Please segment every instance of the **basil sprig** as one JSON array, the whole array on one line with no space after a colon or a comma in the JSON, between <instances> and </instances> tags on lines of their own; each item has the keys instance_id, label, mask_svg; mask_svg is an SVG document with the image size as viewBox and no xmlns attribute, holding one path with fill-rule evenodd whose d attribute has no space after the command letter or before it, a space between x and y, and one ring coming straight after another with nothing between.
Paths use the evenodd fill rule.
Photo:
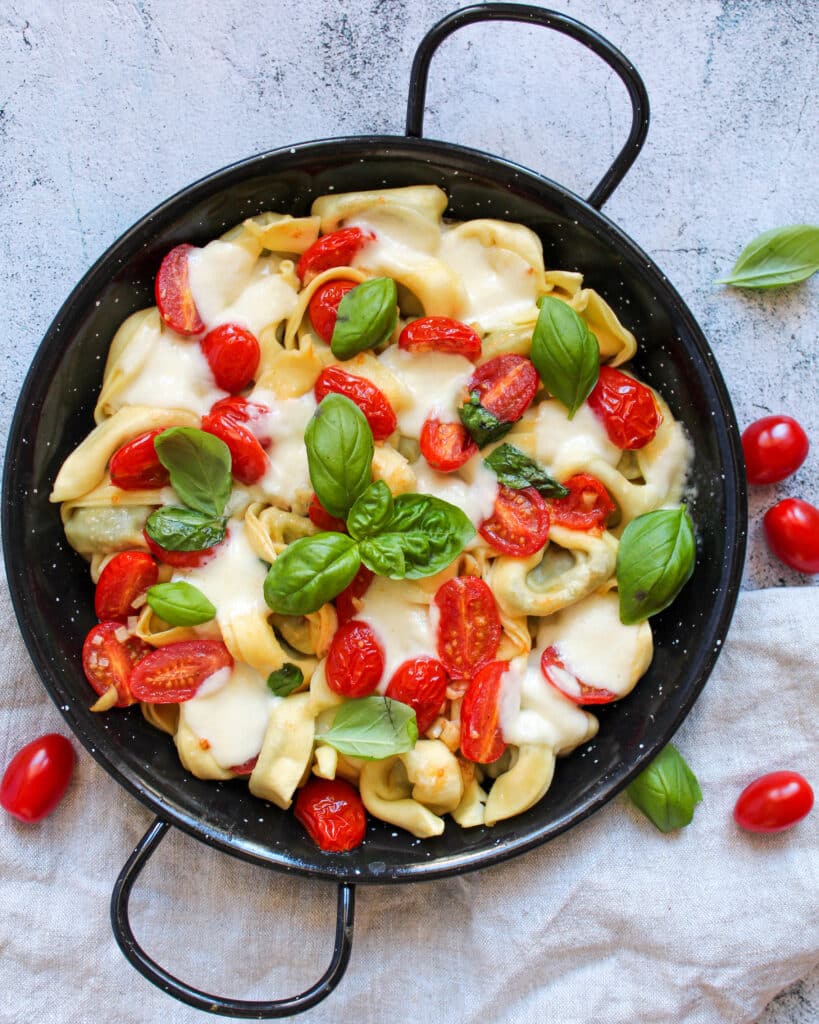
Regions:
<instances>
[{"instance_id":1,"label":"basil sprig","mask_svg":"<svg viewBox=\"0 0 819 1024\"><path fill-rule=\"evenodd\" d=\"M479 448L483 448L488 444L499 439L511 430L514 422L501 420L482 405L480 401L480 395L479 391L472 391L469 400L463 405L458 410L461 421Z\"/></svg>"},{"instance_id":2,"label":"basil sprig","mask_svg":"<svg viewBox=\"0 0 819 1024\"><path fill-rule=\"evenodd\" d=\"M515 446L505 443L499 446L484 459L485 464L495 472L501 484L512 489L521 489L533 486L544 498L562 498L568 496L569 490L553 478L544 468Z\"/></svg>"},{"instance_id":3,"label":"basil sprig","mask_svg":"<svg viewBox=\"0 0 819 1024\"><path fill-rule=\"evenodd\" d=\"M672 744L668 744L644 771L633 780L627 788L627 793L636 806L647 816L660 831L665 833L684 827L692 821L695 807L702 799L702 792L696 777L680 753Z\"/></svg>"},{"instance_id":4,"label":"basil sprig","mask_svg":"<svg viewBox=\"0 0 819 1024\"><path fill-rule=\"evenodd\" d=\"M805 280L819 269L819 226L799 224L773 229L760 234L743 249L730 274L716 282L742 288L766 289L785 286Z\"/></svg>"},{"instance_id":5,"label":"basil sprig","mask_svg":"<svg viewBox=\"0 0 819 1024\"><path fill-rule=\"evenodd\" d=\"M545 388L568 408L570 420L595 386L599 373L599 346L596 338L582 318L566 303L550 296L544 296L539 300L540 311L533 335L530 357Z\"/></svg>"},{"instance_id":6,"label":"basil sprig","mask_svg":"<svg viewBox=\"0 0 819 1024\"><path fill-rule=\"evenodd\" d=\"M364 698L349 700L340 706L329 730L317 735L317 739L331 746L342 754L367 760L377 760L413 750L418 738L418 731L415 711L407 705L386 697L373 696Z\"/></svg>"},{"instance_id":7,"label":"basil sprig","mask_svg":"<svg viewBox=\"0 0 819 1024\"><path fill-rule=\"evenodd\" d=\"M183 503L189 508L215 518L222 515L231 492L231 456L227 445L220 439L197 428L173 427L164 431L155 438L154 445L159 460L169 471L171 485Z\"/></svg>"},{"instance_id":8,"label":"basil sprig","mask_svg":"<svg viewBox=\"0 0 819 1024\"><path fill-rule=\"evenodd\" d=\"M346 360L364 350L377 347L389 341L397 322L397 290L395 281L389 278L376 278L359 284L344 295L338 307L337 317L331 340L331 350L337 359Z\"/></svg>"},{"instance_id":9,"label":"basil sprig","mask_svg":"<svg viewBox=\"0 0 819 1024\"><path fill-rule=\"evenodd\" d=\"M276 613L288 615L305 615L318 610L322 605L336 596L351 583L360 566L361 558L356 541L343 533L324 532L301 538L288 545L272 565L264 581L263 591L266 604Z\"/></svg>"},{"instance_id":10,"label":"basil sprig","mask_svg":"<svg viewBox=\"0 0 819 1024\"><path fill-rule=\"evenodd\" d=\"M172 626L194 626L212 620L216 614L216 608L199 589L186 581L177 581L153 585L146 592L147 603L158 616Z\"/></svg>"},{"instance_id":11,"label":"basil sprig","mask_svg":"<svg viewBox=\"0 0 819 1024\"><path fill-rule=\"evenodd\" d=\"M344 519L353 505L372 481L371 465L374 449L372 432L362 411L347 397L334 393L328 395L322 400L307 427L305 434L310 479L318 499L329 514Z\"/></svg>"},{"instance_id":12,"label":"basil sprig","mask_svg":"<svg viewBox=\"0 0 819 1024\"><path fill-rule=\"evenodd\" d=\"M304 681L303 672L297 665L287 662L280 669L272 671L267 678L267 686L276 696L285 697L296 690Z\"/></svg>"},{"instance_id":13,"label":"basil sprig","mask_svg":"<svg viewBox=\"0 0 819 1024\"><path fill-rule=\"evenodd\" d=\"M185 552L198 551L214 546L224 540L226 532L225 519L214 518L201 512L186 508L173 506L165 506L154 511L148 518L145 525L146 533L155 543L168 550Z\"/></svg>"},{"instance_id":14,"label":"basil sprig","mask_svg":"<svg viewBox=\"0 0 819 1024\"><path fill-rule=\"evenodd\" d=\"M674 509L661 509L638 516L626 527L619 544L616 567L620 606L620 619L625 624L635 624L663 610L672 602L693 573L696 545L691 519L685 506Z\"/></svg>"}]
</instances>

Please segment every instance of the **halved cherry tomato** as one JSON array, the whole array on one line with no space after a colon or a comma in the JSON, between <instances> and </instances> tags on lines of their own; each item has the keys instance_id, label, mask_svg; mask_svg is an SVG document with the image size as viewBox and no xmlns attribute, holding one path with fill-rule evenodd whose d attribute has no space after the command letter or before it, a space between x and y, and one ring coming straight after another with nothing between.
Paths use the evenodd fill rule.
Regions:
<instances>
[{"instance_id":1,"label":"halved cherry tomato","mask_svg":"<svg viewBox=\"0 0 819 1024\"><path fill-rule=\"evenodd\" d=\"M211 640L179 641L156 649L140 660L131 672L130 684L132 693L138 700L156 703L182 703L192 698L206 679L222 669L232 669L234 664L233 658L223 642Z\"/></svg>"},{"instance_id":2,"label":"halved cherry tomato","mask_svg":"<svg viewBox=\"0 0 819 1024\"><path fill-rule=\"evenodd\" d=\"M158 561L175 568L194 568L203 564L214 555L220 545L216 545L199 551L175 551L164 548L158 544L143 530L143 537L151 552Z\"/></svg>"},{"instance_id":3,"label":"halved cherry tomato","mask_svg":"<svg viewBox=\"0 0 819 1024\"><path fill-rule=\"evenodd\" d=\"M347 528L344 520L333 516L328 513L321 504L317 496L313 493L308 509L308 515L312 523L320 529L326 531L331 531L347 533Z\"/></svg>"},{"instance_id":4,"label":"halved cherry tomato","mask_svg":"<svg viewBox=\"0 0 819 1024\"><path fill-rule=\"evenodd\" d=\"M299 790L295 800L294 815L304 827L313 841L323 850L330 852L344 852L359 846L365 835L367 820L364 805L359 793L351 784L341 779L328 780L312 776L305 785Z\"/></svg>"},{"instance_id":5,"label":"halved cherry tomato","mask_svg":"<svg viewBox=\"0 0 819 1024\"><path fill-rule=\"evenodd\" d=\"M456 680L468 678L495 657L501 638L501 626L494 595L486 582L478 577L464 576L447 580L436 592L434 603L439 612L437 647L439 657L449 675Z\"/></svg>"},{"instance_id":6,"label":"halved cherry tomato","mask_svg":"<svg viewBox=\"0 0 819 1024\"><path fill-rule=\"evenodd\" d=\"M336 365L331 365L323 370L316 381L314 387L315 401L320 402L327 395L331 393L341 394L352 400L363 412L371 429L375 441L383 441L395 431L397 426L396 416L387 397L377 386L367 379L348 373Z\"/></svg>"},{"instance_id":7,"label":"halved cherry tomato","mask_svg":"<svg viewBox=\"0 0 819 1024\"><path fill-rule=\"evenodd\" d=\"M346 697L364 697L373 693L382 677L385 663L383 650L370 626L358 620L352 620L339 628L333 637L325 663L326 680L331 690Z\"/></svg>"},{"instance_id":8,"label":"halved cherry tomato","mask_svg":"<svg viewBox=\"0 0 819 1024\"><path fill-rule=\"evenodd\" d=\"M260 358L260 347L257 338L249 331L235 323L226 323L218 326L209 331L202 340L200 344L214 378L217 387L232 394L238 393L248 386L256 374Z\"/></svg>"},{"instance_id":9,"label":"halved cherry tomato","mask_svg":"<svg viewBox=\"0 0 819 1024\"><path fill-rule=\"evenodd\" d=\"M353 619L360 609L360 600L368 589L375 574L362 564L352 582L335 598L335 603L339 625L343 625Z\"/></svg>"},{"instance_id":10,"label":"halved cherry tomato","mask_svg":"<svg viewBox=\"0 0 819 1024\"><path fill-rule=\"evenodd\" d=\"M495 502L492 516L481 523L478 529L479 534L497 550L503 554L519 557L531 555L543 548L548 539L550 524L550 513L548 504L535 488L513 489L501 484Z\"/></svg>"},{"instance_id":11,"label":"halved cherry tomato","mask_svg":"<svg viewBox=\"0 0 819 1024\"><path fill-rule=\"evenodd\" d=\"M304 253L297 264L296 271L304 284L322 272L338 266L349 266L357 253L366 243L375 239L375 234L356 227L347 227L327 234L317 239Z\"/></svg>"},{"instance_id":12,"label":"halved cherry tomato","mask_svg":"<svg viewBox=\"0 0 819 1024\"><path fill-rule=\"evenodd\" d=\"M26 823L38 822L53 812L63 797L70 781L75 763L75 754L71 744L62 734L50 733L34 739L17 752L10 762L0 783L0 805L13 816Z\"/></svg>"},{"instance_id":13,"label":"halved cherry tomato","mask_svg":"<svg viewBox=\"0 0 819 1024\"><path fill-rule=\"evenodd\" d=\"M119 640L125 628L120 622L100 622L90 630L83 644L82 655L83 669L87 679L96 693L101 696L107 693L112 686L116 688L117 696L116 707L126 707L136 702L130 683L133 669L153 648L137 637L128 635Z\"/></svg>"},{"instance_id":14,"label":"halved cherry tomato","mask_svg":"<svg viewBox=\"0 0 819 1024\"><path fill-rule=\"evenodd\" d=\"M252 773L258 761L258 755L254 755L243 763L229 767L227 770L238 776L248 776Z\"/></svg>"},{"instance_id":15,"label":"halved cherry tomato","mask_svg":"<svg viewBox=\"0 0 819 1024\"><path fill-rule=\"evenodd\" d=\"M121 489L129 490L158 488L166 486L169 481L169 472L161 463L155 449L154 440L166 428L159 428L141 434L117 450L111 458L109 468L111 483Z\"/></svg>"},{"instance_id":16,"label":"halved cherry tomato","mask_svg":"<svg viewBox=\"0 0 819 1024\"><path fill-rule=\"evenodd\" d=\"M248 402L243 398L237 396L216 402L207 415L202 420L202 430L220 438L230 450L232 462L232 475L244 484L250 485L258 481L266 472L268 465L268 459L261 442L247 424L269 411L265 406Z\"/></svg>"},{"instance_id":17,"label":"halved cherry tomato","mask_svg":"<svg viewBox=\"0 0 819 1024\"><path fill-rule=\"evenodd\" d=\"M767 543L774 555L787 565L797 571L807 574L819 573L819 509L807 502L796 498L786 498L776 504L766 512L762 522Z\"/></svg>"},{"instance_id":18,"label":"halved cherry tomato","mask_svg":"<svg viewBox=\"0 0 819 1024\"><path fill-rule=\"evenodd\" d=\"M583 682L570 671L566 667L555 646L550 646L544 650L541 660L541 670L547 682L574 703L579 705L608 703L617 699L617 694L604 688L592 687Z\"/></svg>"},{"instance_id":19,"label":"halved cherry tomato","mask_svg":"<svg viewBox=\"0 0 819 1024\"><path fill-rule=\"evenodd\" d=\"M433 723L440 712L446 696L448 677L442 663L434 658L420 657L404 661L394 673L386 690L386 696L406 704L415 710L419 735L423 736Z\"/></svg>"},{"instance_id":20,"label":"halved cherry tomato","mask_svg":"<svg viewBox=\"0 0 819 1024\"><path fill-rule=\"evenodd\" d=\"M589 474L578 474L563 482L563 486L569 488L570 494L563 498L551 499L551 522L569 529L596 532L602 532L609 517L616 507L605 487L597 478Z\"/></svg>"},{"instance_id":21,"label":"halved cherry tomato","mask_svg":"<svg viewBox=\"0 0 819 1024\"><path fill-rule=\"evenodd\" d=\"M734 808L734 820L745 830L762 833L778 832L790 828L807 816L813 806L814 800L813 790L805 778L796 772L788 771L777 771L758 778L742 791Z\"/></svg>"},{"instance_id":22,"label":"halved cherry tomato","mask_svg":"<svg viewBox=\"0 0 819 1024\"><path fill-rule=\"evenodd\" d=\"M316 290L311 298L308 308L311 322L315 331L327 344L331 343L338 312L338 307L344 295L357 286L357 282L344 279L336 279L325 283Z\"/></svg>"},{"instance_id":23,"label":"halved cherry tomato","mask_svg":"<svg viewBox=\"0 0 819 1024\"><path fill-rule=\"evenodd\" d=\"M508 354L491 359L475 370L468 387L469 392L478 391L480 404L500 421L506 423L515 422L521 418L533 401L539 384L539 378L532 361L522 355Z\"/></svg>"},{"instance_id":24,"label":"halved cherry tomato","mask_svg":"<svg viewBox=\"0 0 819 1024\"><path fill-rule=\"evenodd\" d=\"M116 554L105 566L100 575L95 592L95 613L100 620L125 622L129 616L135 614L134 601L150 587L157 583L158 575L158 566L149 553L141 551L127 551Z\"/></svg>"},{"instance_id":25,"label":"halved cherry tomato","mask_svg":"<svg viewBox=\"0 0 819 1024\"><path fill-rule=\"evenodd\" d=\"M481 339L473 329L464 323L445 316L430 316L418 319L407 324L401 332L398 343L400 348L412 352L426 352L431 351L461 355L474 362L481 355Z\"/></svg>"},{"instance_id":26,"label":"halved cherry tomato","mask_svg":"<svg viewBox=\"0 0 819 1024\"><path fill-rule=\"evenodd\" d=\"M441 472L452 472L460 468L474 455L478 452L478 447L463 424L459 422L442 422L435 418L428 418L423 425L419 441L421 452L431 467Z\"/></svg>"},{"instance_id":27,"label":"halved cherry tomato","mask_svg":"<svg viewBox=\"0 0 819 1024\"><path fill-rule=\"evenodd\" d=\"M804 462L809 450L809 443L806 433L797 421L787 415L771 415L751 423L742 434L742 444L746 468L746 476L749 483L756 485L775 483L783 480L795 472Z\"/></svg>"},{"instance_id":28,"label":"halved cherry tomato","mask_svg":"<svg viewBox=\"0 0 819 1024\"><path fill-rule=\"evenodd\" d=\"M493 661L483 667L472 679L463 697L460 714L460 749L464 757L479 764L490 763L500 759L506 748L500 725L501 678L510 666L508 661Z\"/></svg>"},{"instance_id":29,"label":"halved cherry tomato","mask_svg":"<svg viewBox=\"0 0 819 1024\"><path fill-rule=\"evenodd\" d=\"M616 369L608 366L601 366L597 383L587 399L588 405L603 423L610 441L620 449L636 450L645 446L653 439L663 419L654 396L648 387Z\"/></svg>"},{"instance_id":30,"label":"halved cherry tomato","mask_svg":"<svg viewBox=\"0 0 819 1024\"><path fill-rule=\"evenodd\" d=\"M189 284L188 257L195 247L189 244L180 244L173 249L163 258L155 283L155 296L158 309L163 320L172 330L183 335L194 335L206 329L197 308Z\"/></svg>"}]
</instances>

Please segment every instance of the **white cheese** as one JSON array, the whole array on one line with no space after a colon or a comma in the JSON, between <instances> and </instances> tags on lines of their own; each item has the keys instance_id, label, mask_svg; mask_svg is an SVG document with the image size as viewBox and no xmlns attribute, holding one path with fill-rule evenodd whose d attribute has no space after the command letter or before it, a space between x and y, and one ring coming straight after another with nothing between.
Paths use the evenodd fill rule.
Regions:
<instances>
[{"instance_id":1,"label":"white cheese","mask_svg":"<svg viewBox=\"0 0 819 1024\"><path fill-rule=\"evenodd\" d=\"M467 386L474 371L474 365L463 356L446 353L433 352L413 353L392 346L379 356L379 361L397 377L410 393L411 402L397 414L399 430L406 437L418 439L425 420L432 416L443 422L458 422L458 409L464 400Z\"/></svg>"},{"instance_id":2,"label":"white cheese","mask_svg":"<svg viewBox=\"0 0 819 1024\"><path fill-rule=\"evenodd\" d=\"M257 485L263 497L276 502L283 502L292 507L295 503L299 491L312 490L309 474L304 434L307 426L316 408L316 402L312 391L297 398L279 399L269 391L257 389L249 396L249 400L266 406L271 411L250 424L257 437L273 440L268 450L269 462L268 469Z\"/></svg>"},{"instance_id":3,"label":"white cheese","mask_svg":"<svg viewBox=\"0 0 819 1024\"><path fill-rule=\"evenodd\" d=\"M418 493L433 495L456 506L464 512L476 528L492 515L498 491L498 482L496 474L486 467L480 454L476 454L455 473L441 473L431 468L422 455L411 467L416 477L416 489Z\"/></svg>"},{"instance_id":4,"label":"white cheese","mask_svg":"<svg viewBox=\"0 0 819 1024\"><path fill-rule=\"evenodd\" d=\"M586 404L582 405L569 421L566 406L555 399L542 402L535 413L536 457L543 463L559 478L580 472L590 459L599 458L612 466L616 466L621 456L621 450L609 440L603 424Z\"/></svg>"},{"instance_id":5,"label":"white cheese","mask_svg":"<svg viewBox=\"0 0 819 1024\"><path fill-rule=\"evenodd\" d=\"M410 589L404 581L375 577L363 598L363 607L355 619L367 623L373 631L384 652L385 666L378 692L383 693L395 671L404 661L425 656L437 658L437 630L434 626L428 604L410 602L407 596Z\"/></svg>"}]
</instances>

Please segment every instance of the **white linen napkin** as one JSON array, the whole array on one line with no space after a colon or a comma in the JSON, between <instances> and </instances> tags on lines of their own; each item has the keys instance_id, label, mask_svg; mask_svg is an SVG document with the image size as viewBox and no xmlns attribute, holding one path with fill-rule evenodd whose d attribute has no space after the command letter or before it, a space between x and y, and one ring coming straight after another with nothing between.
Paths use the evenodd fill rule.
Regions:
<instances>
[{"instance_id":1,"label":"white linen napkin","mask_svg":"<svg viewBox=\"0 0 819 1024\"><path fill-rule=\"evenodd\" d=\"M396 1024L406 1021L637 1024L663 1021L708 1024L753 1022L774 994L809 972L819 958L818 811L789 832L767 836L744 834L732 823L732 807L741 789L756 776L780 768L798 770L817 787L815 685L819 675L819 602L815 588L744 592L721 658L698 703L674 739L700 780L704 796L690 828L663 836L622 795L583 824L539 849L481 873L421 884L359 888L352 960L344 980L325 1002L302 1016L303 1021ZM108 920L109 895L119 870L153 816L121 789L77 743L78 767L67 797L54 814L39 825L26 826L3 814L0 828L0 1019L16 1024L191 1022L217 1018L172 1001L131 969L114 942ZM173 829L135 886L130 908L137 937L164 966L198 987L240 998L278 998L298 993L318 977L331 957L336 887L259 869L212 850ZM31 668L3 585L0 594L0 630L5 667L0 699L0 761L3 768L20 746L42 732L67 730Z\"/></svg>"}]
</instances>

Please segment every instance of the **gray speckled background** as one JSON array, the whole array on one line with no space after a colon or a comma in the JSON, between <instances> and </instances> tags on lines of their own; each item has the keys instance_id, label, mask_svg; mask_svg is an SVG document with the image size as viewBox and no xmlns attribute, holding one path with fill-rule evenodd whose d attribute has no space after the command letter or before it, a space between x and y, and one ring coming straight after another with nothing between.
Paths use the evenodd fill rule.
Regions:
<instances>
[{"instance_id":1,"label":"gray speckled background","mask_svg":"<svg viewBox=\"0 0 819 1024\"><path fill-rule=\"evenodd\" d=\"M0 302L7 331L0 357L0 433L3 446L20 384L41 336L72 286L99 254L152 205L203 174L255 152L309 139L368 132L402 133L410 62L425 28L459 4L451 0L353 0L343 5L323 0L62 0L3 0L0 17ZM770 411L796 415L816 443L803 467L790 481L751 491L749 556L744 586L815 585L769 556L759 531L762 512L779 497L792 494L819 503L819 432L817 314L819 279L778 292L742 293L713 285L755 234L782 224L819 220L817 0L560 0L559 8L598 29L629 56L644 77L653 105L650 137L636 165L606 207L606 213L655 258L689 305L709 338L729 387L741 427ZM629 112L624 90L614 75L574 43L531 26L473 26L444 43L432 67L425 134L502 154L587 195L625 137ZM819 1018L819 975L779 998L762 1017L764 1024L806 1024Z\"/></svg>"}]
</instances>

